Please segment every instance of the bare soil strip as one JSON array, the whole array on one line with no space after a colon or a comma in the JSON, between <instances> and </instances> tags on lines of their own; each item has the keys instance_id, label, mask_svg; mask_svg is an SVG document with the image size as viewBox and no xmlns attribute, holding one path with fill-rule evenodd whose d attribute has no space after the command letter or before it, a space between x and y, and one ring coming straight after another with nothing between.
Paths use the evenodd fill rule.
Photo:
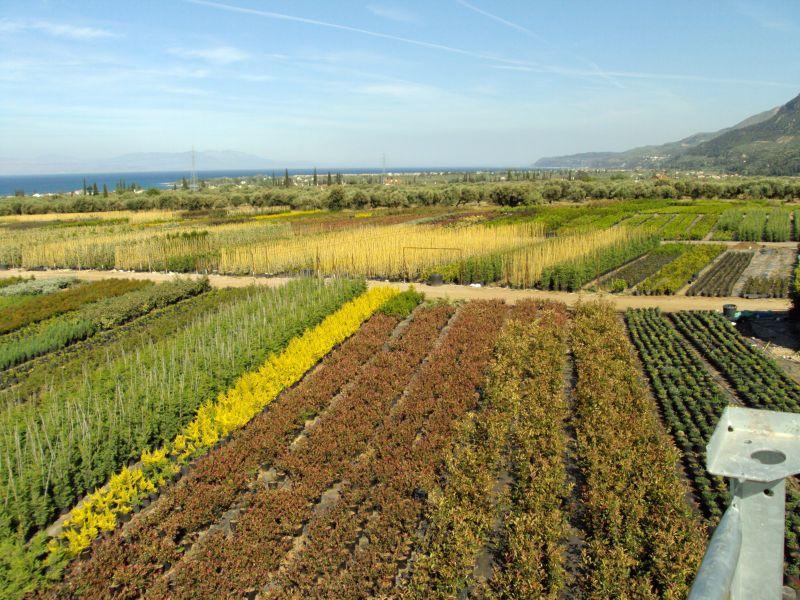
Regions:
<instances>
[{"instance_id":1,"label":"bare soil strip","mask_svg":"<svg viewBox=\"0 0 800 600\"><path fill-rule=\"evenodd\" d=\"M570 351L565 365L564 380L564 392L569 408L569 417L564 427L568 438L567 453L564 457L568 479L570 483L570 494L567 500L567 517L570 528L570 534L566 541L565 566L567 573L567 582L561 597L562 599L583 597L583 591L580 584L585 578L583 558L583 549L586 543L585 511L583 501L585 490L585 478L578 461L578 452L574 419L575 409L575 388L577 377L574 357Z\"/></svg>"}]
</instances>

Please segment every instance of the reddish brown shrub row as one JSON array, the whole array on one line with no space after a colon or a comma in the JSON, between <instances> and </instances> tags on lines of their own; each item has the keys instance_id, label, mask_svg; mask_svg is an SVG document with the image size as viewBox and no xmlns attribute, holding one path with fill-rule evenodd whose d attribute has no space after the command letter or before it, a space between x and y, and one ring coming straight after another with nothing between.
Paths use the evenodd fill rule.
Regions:
<instances>
[{"instance_id":1,"label":"reddish brown shrub row","mask_svg":"<svg viewBox=\"0 0 800 600\"><path fill-rule=\"evenodd\" d=\"M419 309L401 335L391 341L388 348L378 353L373 361L364 367L353 385L320 419L305 438L294 445L290 451L275 459L273 466L285 479L284 484L260 490L250 498L247 506L237 518L230 536L220 530L208 534L189 556L184 557L167 576L159 579L146 595L153 598L176 597L194 598L242 595L259 589L285 557L322 494L340 480L352 461L367 448L370 439L434 345L440 331L452 315L453 309L448 306Z\"/></svg>"},{"instance_id":2,"label":"reddish brown shrub row","mask_svg":"<svg viewBox=\"0 0 800 600\"><path fill-rule=\"evenodd\" d=\"M501 332L487 376L485 397L477 410L461 420L455 441L445 454L443 482L431 492L425 513L425 533L419 536L414 553L411 579L402 596L417 599L465 597L530 598L557 597L563 590L565 579L562 541L568 536L564 501L570 490L564 459L567 437L564 426L569 407L564 396L564 373L569 323L565 305L546 304L525 318L508 320Z\"/></svg>"},{"instance_id":3,"label":"reddish brown shrub row","mask_svg":"<svg viewBox=\"0 0 800 600\"><path fill-rule=\"evenodd\" d=\"M426 496L436 483L438 469L445 448L452 437L456 420L475 405L495 341L508 311L503 304L496 302L474 302L465 306L400 403L388 414L371 445L371 451L344 473L340 500L333 509L312 519L308 527L309 540L297 561L290 565L272 590L272 597L293 597L344 598L391 595L399 572L410 557L413 539L424 510Z\"/></svg>"}]
</instances>

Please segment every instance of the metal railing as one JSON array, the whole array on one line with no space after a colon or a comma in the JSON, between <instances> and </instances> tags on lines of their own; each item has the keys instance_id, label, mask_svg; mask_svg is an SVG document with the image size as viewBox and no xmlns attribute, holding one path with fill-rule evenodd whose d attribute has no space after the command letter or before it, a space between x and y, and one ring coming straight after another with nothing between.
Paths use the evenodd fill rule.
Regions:
<instances>
[{"instance_id":1,"label":"metal railing","mask_svg":"<svg viewBox=\"0 0 800 600\"><path fill-rule=\"evenodd\" d=\"M742 541L740 516L738 508L732 505L727 509L719 523L712 537L698 572L690 593L690 599L723 600L729 597L739 559Z\"/></svg>"}]
</instances>

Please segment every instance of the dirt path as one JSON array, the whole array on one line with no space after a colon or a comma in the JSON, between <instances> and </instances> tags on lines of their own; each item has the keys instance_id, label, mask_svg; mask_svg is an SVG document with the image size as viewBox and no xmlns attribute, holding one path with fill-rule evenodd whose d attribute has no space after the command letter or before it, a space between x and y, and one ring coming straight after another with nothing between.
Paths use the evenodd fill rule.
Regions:
<instances>
[{"instance_id":1,"label":"dirt path","mask_svg":"<svg viewBox=\"0 0 800 600\"><path fill-rule=\"evenodd\" d=\"M731 247L737 247L737 249L743 249L746 247L754 247L781 248L785 248L797 250L798 246L798 242L794 241L778 242L744 242L733 240L713 240L709 239L697 240L673 240L663 239L661 243L664 244L678 242L688 244L719 244Z\"/></svg>"},{"instance_id":2,"label":"dirt path","mask_svg":"<svg viewBox=\"0 0 800 600\"><path fill-rule=\"evenodd\" d=\"M739 310L778 311L788 311L791 302L786 299L748 299L731 297L643 296L619 295L591 292L563 292L513 289L489 286L477 288L469 286L455 285L430 286L423 284L413 284L417 290L425 293L428 298L458 300L491 299L501 299L511 304L526 299L548 300L564 302L569 306L601 296L609 300L621 311L632 308L658 307L667 312L682 310L714 310L721 311L724 304L734 303ZM160 273L84 270L56 270L42 271L0 270L0 278L15 276L43 278L71 275L88 280L115 278L148 279L158 282L169 281L177 277L197 278L202 276L194 274L181 275ZM260 277L217 275L208 275L212 287L243 287L254 284L272 286L280 286L290 280L286 277ZM403 291L410 284L398 282L369 281L368 286L390 285Z\"/></svg>"}]
</instances>

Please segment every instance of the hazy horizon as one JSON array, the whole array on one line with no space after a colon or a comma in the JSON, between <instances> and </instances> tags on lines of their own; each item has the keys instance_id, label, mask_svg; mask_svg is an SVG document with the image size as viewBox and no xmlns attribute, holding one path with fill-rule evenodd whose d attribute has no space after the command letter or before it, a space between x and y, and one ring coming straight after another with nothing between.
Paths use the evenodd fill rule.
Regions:
<instances>
[{"instance_id":1,"label":"hazy horizon","mask_svg":"<svg viewBox=\"0 0 800 600\"><path fill-rule=\"evenodd\" d=\"M793 1L732 1L711 6L682 0L667 4L654 2L572 3L569 9L557 2L449 0L439 3L375 1L323 3L317 1L183 0L167 3L23 2L5 1L0 24L0 158L44 165L47 160L93 161L130 153L234 150L289 166L379 166L382 153L393 167L526 166L543 156L627 148L676 140L699 131L714 131L787 101L800 93L800 11Z\"/></svg>"}]
</instances>

